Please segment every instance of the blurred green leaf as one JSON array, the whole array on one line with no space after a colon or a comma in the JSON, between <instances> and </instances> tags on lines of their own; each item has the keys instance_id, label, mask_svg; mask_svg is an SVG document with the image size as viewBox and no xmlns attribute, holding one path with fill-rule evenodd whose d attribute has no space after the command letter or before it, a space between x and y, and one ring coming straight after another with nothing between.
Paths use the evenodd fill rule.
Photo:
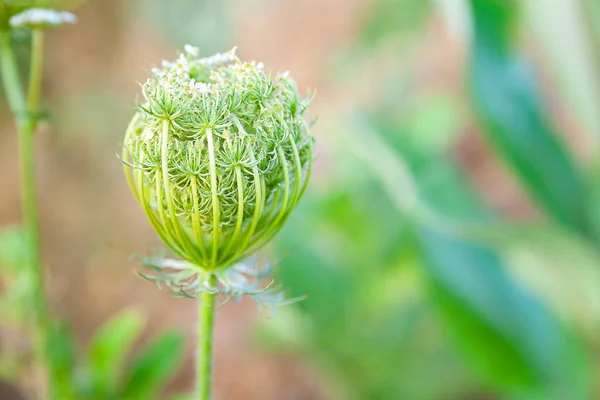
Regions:
<instances>
[{"instance_id":1,"label":"blurred green leaf","mask_svg":"<svg viewBox=\"0 0 600 400\"><path fill-rule=\"evenodd\" d=\"M137 400L154 399L159 397L159 392L163 387L175 374L179 368L182 361L184 342L183 336L179 333L169 332L155 338L135 356L129 368L122 392L118 399L129 400Z\"/></svg>"},{"instance_id":2,"label":"blurred green leaf","mask_svg":"<svg viewBox=\"0 0 600 400\"><path fill-rule=\"evenodd\" d=\"M322 379L340 391L331 397L357 400L374 398L383 400L408 399L436 400L468 391L472 378L464 366L457 364L454 348L442 347L444 339L422 289L414 239L406 235L405 220L362 165L356 161L345 146L339 146L331 184L308 193L278 238L281 260L281 279L290 298L308 291L308 298L296 305L294 311L282 310L262 328L262 342L278 351L293 351L302 357L307 357L316 368L325 372ZM430 377L443 373L447 379L435 385L431 384ZM369 151L374 152L370 146L361 146ZM362 131L362 125L354 125ZM298 237L306 238L299 243Z\"/></svg>"},{"instance_id":3,"label":"blurred green leaf","mask_svg":"<svg viewBox=\"0 0 600 400\"><path fill-rule=\"evenodd\" d=\"M584 231L589 230L584 212L586 201L586 192L583 182L567 152L559 141L557 132L549 118L542 98L535 84L535 77L525 62L514 53L513 46L517 18L518 2L511 0L470 0L472 9L474 29L474 41L471 58L469 79L474 105L488 138L536 202L554 219L565 225Z\"/></svg>"},{"instance_id":4,"label":"blurred green leaf","mask_svg":"<svg viewBox=\"0 0 600 400\"><path fill-rule=\"evenodd\" d=\"M105 322L95 334L88 347L89 356L87 367L89 376L87 377L90 383L89 391L95 396L102 398L113 396L118 384L119 378L122 371L132 345L138 337L144 325L144 320L139 312L132 310L127 310L121 312Z\"/></svg>"},{"instance_id":5,"label":"blurred green leaf","mask_svg":"<svg viewBox=\"0 0 600 400\"><path fill-rule=\"evenodd\" d=\"M431 7L431 2L428 0L375 0L370 3L362 29L362 38L366 45L371 45L383 38L390 36L396 36L399 34L412 31L422 27Z\"/></svg>"},{"instance_id":6,"label":"blurred green leaf","mask_svg":"<svg viewBox=\"0 0 600 400\"><path fill-rule=\"evenodd\" d=\"M534 298L523 290L507 275L500 259L493 252L478 245L461 240L444 233L426 228L421 235L426 262L426 270L431 281L432 295L454 336L477 366L478 371L497 386L514 396L535 399L584 399L589 397L583 353L571 333Z\"/></svg>"},{"instance_id":7,"label":"blurred green leaf","mask_svg":"<svg viewBox=\"0 0 600 400\"><path fill-rule=\"evenodd\" d=\"M351 311L349 305L349 299L354 285L349 276L340 268L333 267L313 253L305 251L295 251L287 257L280 274L282 282L291 298L307 294L307 298L299 303L299 307L310 315L320 327L321 332L327 332L322 338L333 337L337 331L342 330L347 317Z\"/></svg>"},{"instance_id":8,"label":"blurred green leaf","mask_svg":"<svg viewBox=\"0 0 600 400\"><path fill-rule=\"evenodd\" d=\"M48 341L48 353L51 369L50 374L53 384L51 385L54 392L52 398L67 400L76 400L75 391L74 378L73 373L75 369L76 355L76 341L74 336L69 328L65 323L54 322L49 330Z\"/></svg>"},{"instance_id":9,"label":"blurred green leaf","mask_svg":"<svg viewBox=\"0 0 600 400\"><path fill-rule=\"evenodd\" d=\"M525 235L513 235L507 239L502 247L502 251L510 265L515 276L543 299L548 305L565 319L578 327L579 331L591 338L595 338L600 317L600 254L596 244L581 236L561 229L557 226L544 226Z\"/></svg>"},{"instance_id":10,"label":"blurred green leaf","mask_svg":"<svg viewBox=\"0 0 600 400\"><path fill-rule=\"evenodd\" d=\"M28 247L26 238L21 228L14 226L5 227L0 230L0 270L10 274L17 274L27 268L29 256L28 255Z\"/></svg>"},{"instance_id":11,"label":"blurred green leaf","mask_svg":"<svg viewBox=\"0 0 600 400\"><path fill-rule=\"evenodd\" d=\"M441 94L430 94L419 100L410 109L405 119L407 126L405 135L399 135L398 142L402 141L406 141L410 142L410 146L420 153L425 154L439 155L444 153L455 143L461 128L461 113L457 103L457 99L452 96Z\"/></svg>"},{"instance_id":12,"label":"blurred green leaf","mask_svg":"<svg viewBox=\"0 0 600 400\"><path fill-rule=\"evenodd\" d=\"M0 312L3 318L3 322L7 324L12 323L17 326L25 323L27 316L31 313L33 296L32 291L35 287L35 276L33 271L29 267L29 256L27 240L21 228L14 226L3 228L0 232L0 284L2 289L0 291Z\"/></svg>"},{"instance_id":13,"label":"blurred green leaf","mask_svg":"<svg viewBox=\"0 0 600 400\"><path fill-rule=\"evenodd\" d=\"M596 0L588 1L554 0L551 7L540 7L544 0L524 1L523 6L527 26L536 34L537 41L544 50L544 69L549 68L552 72L552 84L556 83L561 94L559 104L568 108L568 113L576 118L589 137L597 139L600 132L600 115L597 111L600 107L599 66L595 57L594 47L598 42L594 42L598 19L600 15L600 3ZM561 25L561 29L556 29L557 25ZM589 5L589 9L585 9L585 5Z\"/></svg>"},{"instance_id":14,"label":"blurred green leaf","mask_svg":"<svg viewBox=\"0 0 600 400\"><path fill-rule=\"evenodd\" d=\"M586 361L579 343L569 330L535 298L507 274L508 269L495 252L460 237L451 230L453 226L438 217L415 219L425 260L425 276L430 283L433 297L455 339L461 346L477 371L505 393L527 399L544 399L585 398L589 389ZM395 130L393 124L381 125L376 133L365 122L353 121L352 126L362 132L353 136L358 142L356 149L369 148L370 158L361 157L374 172L374 176L380 180L391 198L396 200L398 212L405 213L404 186L397 186L385 175L394 176L402 175L394 169L403 168L408 169L401 173L418 186L419 203L428 203L435 215L440 212L457 222L473 220L484 226L492 217L457 168L441 154L425 153L401 140L401 130ZM426 179L431 173L438 179ZM390 161L394 156L399 160L395 163ZM383 136L384 140L378 139L377 134ZM379 123L386 120L376 119Z\"/></svg>"}]
</instances>

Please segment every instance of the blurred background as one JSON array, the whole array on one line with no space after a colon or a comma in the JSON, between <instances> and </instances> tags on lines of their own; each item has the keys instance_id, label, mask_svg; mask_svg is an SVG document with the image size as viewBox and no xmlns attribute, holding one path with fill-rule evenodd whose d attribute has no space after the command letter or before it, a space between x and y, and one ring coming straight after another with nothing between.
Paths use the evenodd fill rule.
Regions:
<instances>
[{"instance_id":1,"label":"blurred background","mask_svg":"<svg viewBox=\"0 0 600 400\"><path fill-rule=\"evenodd\" d=\"M327 399L470 399L548 399L571 400L600 398L600 185L598 147L600 126L600 3L592 0L230 0L88 0L75 9L79 23L48 33L43 101L49 116L37 135L38 180L44 257L48 272L47 292L53 314L62 321L56 358L67 361L53 375L66 385L86 374L70 365L92 355L107 321L134 321L129 349L121 349L124 365L143 353L160 364L160 386L130 399L165 398L193 390L196 302L173 298L135 276L133 254L147 254L162 246L126 184L118 156L125 129L141 96L140 85L163 59L175 59L186 43L198 46L205 56L237 46L240 59L261 61L274 72L289 70L303 92L318 90L309 114L316 119L317 157L310 189L283 231L263 254L278 265L280 278L291 297L308 293L306 301L280 308L270 319L248 299L217 309L214 399L308 400ZM17 141L13 119L4 103L0 109L0 332L0 379L29 392L26 314L28 278L18 267L20 204ZM143 351L158 335L168 338L162 352ZM88 398L116 399L98 392Z\"/></svg>"}]
</instances>

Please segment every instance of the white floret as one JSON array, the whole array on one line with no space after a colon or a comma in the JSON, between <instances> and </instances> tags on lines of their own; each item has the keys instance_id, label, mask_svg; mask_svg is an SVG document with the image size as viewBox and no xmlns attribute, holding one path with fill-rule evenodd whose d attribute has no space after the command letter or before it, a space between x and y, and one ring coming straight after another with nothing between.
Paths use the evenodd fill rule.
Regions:
<instances>
[{"instance_id":1,"label":"white floret","mask_svg":"<svg viewBox=\"0 0 600 400\"><path fill-rule=\"evenodd\" d=\"M73 14L68 12L63 12L50 9L32 8L15 15L10 18L10 25L15 28L20 27L38 28L45 27L56 27L68 23L74 23L77 21L77 17Z\"/></svg>"}]
</instances>

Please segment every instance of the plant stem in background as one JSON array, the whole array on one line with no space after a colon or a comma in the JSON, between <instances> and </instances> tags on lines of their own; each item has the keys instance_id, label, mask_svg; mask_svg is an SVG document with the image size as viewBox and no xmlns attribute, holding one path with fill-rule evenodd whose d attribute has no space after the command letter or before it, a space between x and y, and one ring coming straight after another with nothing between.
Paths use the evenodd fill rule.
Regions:
<instances>
[{"instance_id":1,"label":"plant stem in background","mask_svg":"<svg viewBox=\"0 0 600 400\"><path fill-rule=\"evenodd\" d=\"M197 400L209 400L211 393L212 366L213 330L214 320L215 300L216 294L212 293L203 293L199 302L199 318L198 322L199 326L198 336L197 363ZM210 285L216 287L216 277L212 274L210 280Z\"/></svg>"},{"instance_id":2,"label":"plant stem in background","mask_svg":"<svg viewBox=\"0 0 600 400\"><path fill-rule=\"evenodd\" d=\"M3 83L10 108L16 119L19 134L21 173L22 218L28 246L29 266L34 282L34 288L32 292L32 300L34 315L34 347L36 363L40 371L40 388L41 398L46 398L48 380L47 378L48 364L46 348L48 325L47 321L48 317L44 291L45 285L44 272L40 252L40 235L35 176L35 157L34 134L38 125L42 79L44 32L40 29L33 29L32 34L32 42L30 72L27 98L25 101L22 89L9 33L3 33L1 37L0 50Z\"/></svg>"}]
</instances>

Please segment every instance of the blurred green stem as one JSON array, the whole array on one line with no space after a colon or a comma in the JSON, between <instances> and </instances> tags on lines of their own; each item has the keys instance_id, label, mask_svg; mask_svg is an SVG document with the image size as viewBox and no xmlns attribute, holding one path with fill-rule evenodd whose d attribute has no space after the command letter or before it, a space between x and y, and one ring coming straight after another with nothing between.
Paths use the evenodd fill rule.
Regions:
<instances>
[{"instance_id":1,"label":"blurred green stem","mask_svg":"<svg viewBox=\"0 0 600 400\"><path fill-rule=\"evenodd\" d=\"M21 170L22 218L28 246L29 266L34 282L33 298L34 310L34 348L36 362L41 374L40 391L41 398L46 398L49 381L47 375L49 369L46 350L48 327L43 265L40 254L40 243L39 220L36 191L34 134L38 124L40 99L42 80L44 34L42 30L37 29L32 31L32 44L29 83L27 99L25 101L9 32L1 33L0 47L2 78L5 91L9 106L16 119L19 133Z\"/></svg>"},{"instance_id":2,"label":"blurred green stem","mask_svg":"<svg viewBox=\"0 0 600 400\"><path fill-rule=\"evenodd\" d=\"M215 298L217 294L211 293L203 293L199 302L199 321L197 360L197 400L209 400L211 393L212 369L213 330L214 320ZM216 278L213 274L209 281L211 287L216 287Z\"/></svg>"}]
</instances>

